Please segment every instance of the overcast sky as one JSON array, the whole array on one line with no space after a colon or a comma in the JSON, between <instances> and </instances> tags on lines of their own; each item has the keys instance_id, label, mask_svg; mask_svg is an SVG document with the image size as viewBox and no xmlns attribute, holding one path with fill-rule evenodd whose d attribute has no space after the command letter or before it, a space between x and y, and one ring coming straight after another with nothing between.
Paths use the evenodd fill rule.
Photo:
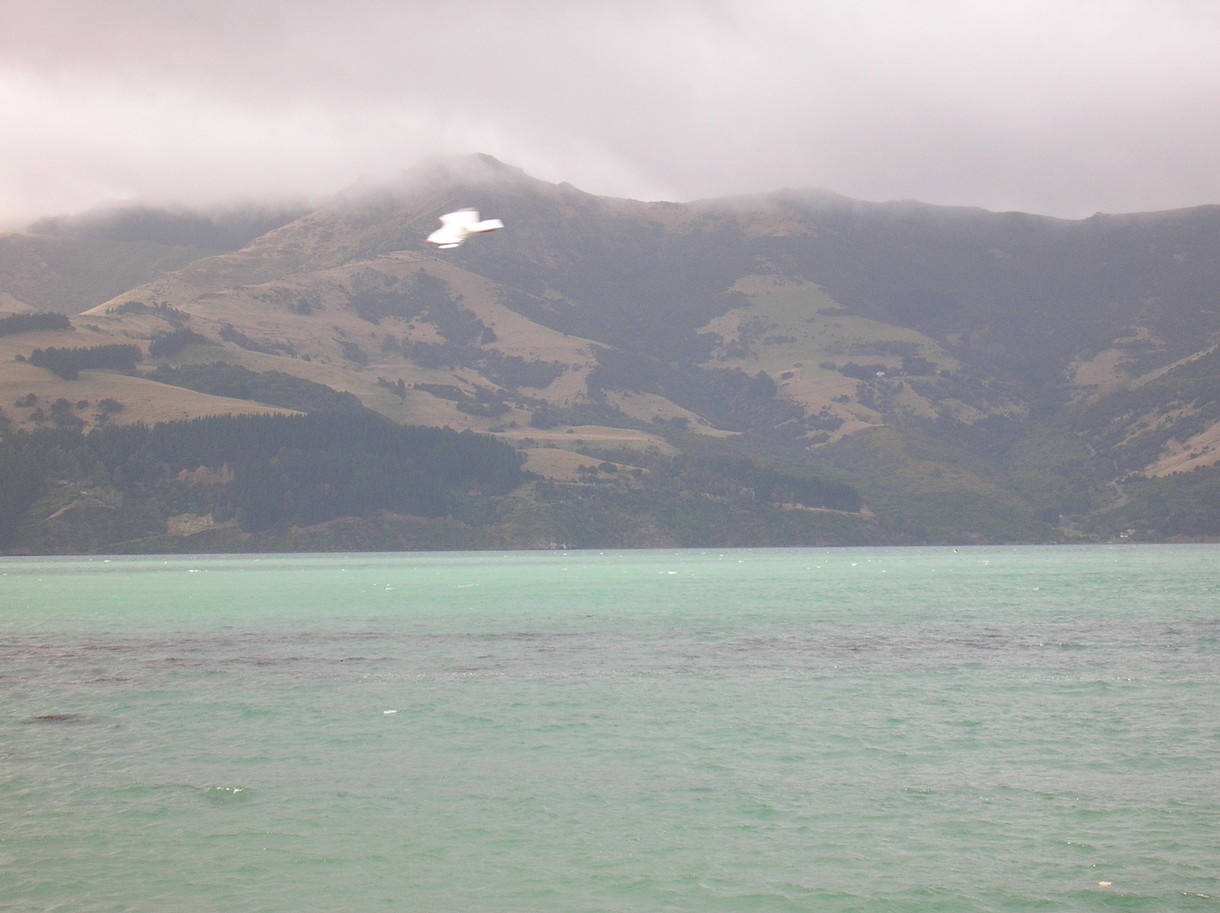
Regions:
<instances>
[{"instance_id":1,"label":"overcast sky","mask_svg":"<svg viewBox=\"0 0 1220 913\"><path fill-rule=\"evenodd\" d=\"M1220 203L1220 0L483 0L3 0L0 61L0 227L122 199L190 204L328 194L365 177L388 175L435 154L485 152L547 181L567 182L597 194L676 200L814 186L869 200L909 199L1074 217Z\"/></svg>"}]
</instances>

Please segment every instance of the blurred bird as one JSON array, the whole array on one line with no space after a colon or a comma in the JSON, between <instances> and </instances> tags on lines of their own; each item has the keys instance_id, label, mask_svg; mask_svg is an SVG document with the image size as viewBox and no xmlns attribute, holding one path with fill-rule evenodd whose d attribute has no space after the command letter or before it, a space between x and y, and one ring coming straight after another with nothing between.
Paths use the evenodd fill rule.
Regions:
<instances>
[{"instance_id":1,"label":"blurred bird","mask_svg":"<svg viewBox=\"0 0 1220 913\"><path fill-rule=\"evenodd\" d=\"M426 241L436 245L442 249L458 248L471 234L493 231L504 227L501 220L495 219L480 221L477 209L464 209L439 216L442 226L427 237Z\"/></svg>"}]
</instances>

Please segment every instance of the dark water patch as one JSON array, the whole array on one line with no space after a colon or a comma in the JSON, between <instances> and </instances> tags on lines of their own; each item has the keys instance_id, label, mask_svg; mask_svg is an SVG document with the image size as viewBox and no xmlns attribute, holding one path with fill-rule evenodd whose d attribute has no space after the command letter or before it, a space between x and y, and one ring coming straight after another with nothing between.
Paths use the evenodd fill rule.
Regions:
<instances>
[{"instance_id":1,"label":"dark water patch","mask_svg":"<svg viewBox=\"0 0 1220 913\"><path fill-rule=\"evenodd\" d=\"M40 715L24 720L23 723L29 725L75 725L90 722L89 718L75 713L52 713Z\"/></svg>"}]
</instances>

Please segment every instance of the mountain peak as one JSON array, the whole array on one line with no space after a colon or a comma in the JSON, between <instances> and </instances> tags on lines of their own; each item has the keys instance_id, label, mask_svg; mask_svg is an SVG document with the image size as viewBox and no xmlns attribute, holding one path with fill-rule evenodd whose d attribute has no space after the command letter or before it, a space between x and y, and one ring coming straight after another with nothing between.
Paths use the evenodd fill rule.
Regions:
<instances>
[{"instance_id":1,"label":"mountain peak","mask_svg":"<svg viewBox=\"0 0 1220 913\"><path fill-rule=\"evenodd\" d=\"M424 209L437 213L459 208L479 208L481 199L490 191L541 189L553 186L528 175L523 169L503 163L491 155L477 153L473 154L434 157L423 160L390 176L366 176L335 195L332 206L341 210L364 210L370 207L397 206L408 200L423 204Z\"/></svg>"},{"instance_id":2,"label":"mountain peak","mask_svg":"<svg viewBox=\"0 0 1220 913\"><path fill-rule=\"evenodd\" d=\"M482 152L462 155L439 156L426 159L405 170L402 177L406 180L447 178L453 180L476 183L501 182L508 180L531 180L523 169L505 163L491 155Z\"/></svg>"}]
</instances>

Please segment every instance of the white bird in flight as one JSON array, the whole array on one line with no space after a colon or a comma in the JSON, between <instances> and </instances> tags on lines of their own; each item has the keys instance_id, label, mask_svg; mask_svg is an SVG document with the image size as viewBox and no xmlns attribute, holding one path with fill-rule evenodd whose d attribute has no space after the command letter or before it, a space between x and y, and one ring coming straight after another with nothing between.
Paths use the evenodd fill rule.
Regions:
<instances>
[{"instance_id":1,"label":"white bird in flight","mask_svg":"<svg viewBox=\"0 0 1220 913\"><path fill-rule=\"evenodd\" d=\"M458 248L471 234L493 231L504 227L502 220L494 219L480 221L477 209L464 209L439 216L442 226L427 237L426 242L435 244L442 249Z\"/></svg>"}]
</instances>

